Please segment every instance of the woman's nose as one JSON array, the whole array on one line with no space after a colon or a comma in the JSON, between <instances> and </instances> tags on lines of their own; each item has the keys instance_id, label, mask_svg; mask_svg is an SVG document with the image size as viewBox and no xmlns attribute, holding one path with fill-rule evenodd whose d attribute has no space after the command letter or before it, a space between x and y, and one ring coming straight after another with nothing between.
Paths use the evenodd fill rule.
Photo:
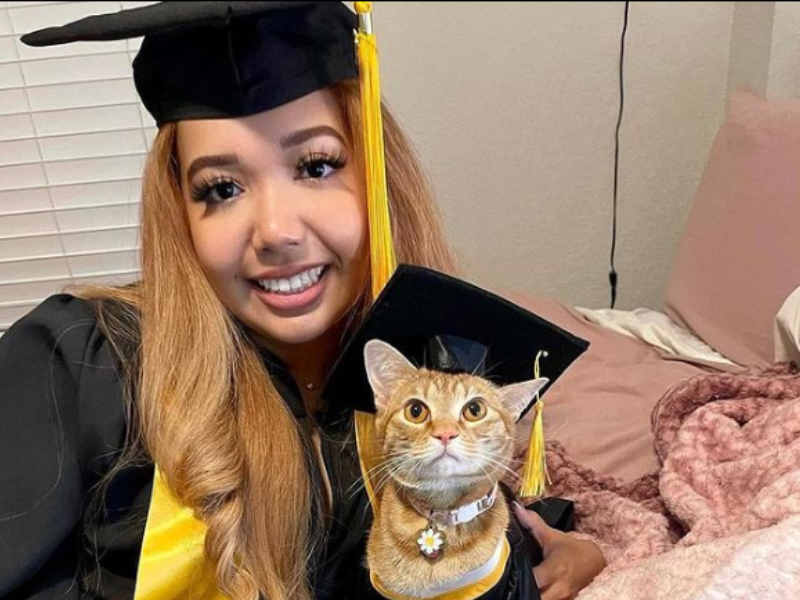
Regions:
<instances>
[{"instance_id":1,"label":"woman's nose","mask_svg":"<svg viewBox=\"0 0 800 600\"><path fill-rule=\"evenodd\" d=\"M255 248L260 251L277 251L289 247L302 245L305 241L306 235L305 226L297 204L292 202L290 195L286 193L282 193L278 185L266 186L256 199L256 208L254 212L254 238L253 243Z\"/></svg>"}]
</instances>

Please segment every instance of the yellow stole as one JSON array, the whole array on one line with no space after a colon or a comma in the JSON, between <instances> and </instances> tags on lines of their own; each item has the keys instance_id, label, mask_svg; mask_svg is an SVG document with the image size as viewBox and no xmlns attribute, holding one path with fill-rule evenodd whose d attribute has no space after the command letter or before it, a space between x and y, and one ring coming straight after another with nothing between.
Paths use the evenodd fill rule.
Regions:
<instances>
[{"instance_id":1,"label":"yellow stole","mask_svg":"<svg viewBox=\"0 0 800 600\"><path fill-rule=\"evenodd\" d=\"M153 490L138 572L134 600L230 600L217 589L214 573L205 560L204 553L205 525L193 515L191 510L179 504L169 490L159 470L155 469ZM439 596L434 600L472 600L481 596L497 584L503 575L510 551L508 541L504 540L501 558L494 570L482 580ZM375 576L371 575L373 587L390 600L414 600L393 594L384 588Z\"/></svg>"},{"instance_id":2,"label":"yellow stole","mask_svg":"<svg viewBox=\"0 0 800 600\"><path fill-rule=\"evenodd\" d=\"M500 558L495 568L482 579L464 587L452 590L425 600L474 600L491 590L502 579L510 553L510 545L507 539L503 539ZM419 600L419 598L394 593L385 588L379 579L374 573L369 573L372 585L381 595L390 600Z\"/></svg>"},{"instance_id":3,"label":"yellow stole","mask_svg":"<svg viewBox=\"0 0 800 600\"><path fill-rule=\"evenodd\" d=\"M204 523L195 518L191 510L179 504L168 488L157 467L154 476L153 490L138 570L134 600L229 600L217 588L213 569L209 568L204 556L204 542L207 529Z\"/></svg>"}]
</instances>

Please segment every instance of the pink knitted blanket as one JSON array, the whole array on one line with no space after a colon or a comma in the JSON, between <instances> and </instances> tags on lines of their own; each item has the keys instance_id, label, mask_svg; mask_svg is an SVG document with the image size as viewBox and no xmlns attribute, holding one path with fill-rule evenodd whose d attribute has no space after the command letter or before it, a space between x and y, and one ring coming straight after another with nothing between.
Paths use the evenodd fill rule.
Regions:
<instances>
[{"instance_id":1,"label":"pink knitted blanket","mask_svg":"<svg viewBox=\"0 0 800 600\"><path fill-rule=\"evenodd\" d=\"M682 382L668 392L656 406L651 418L656 447L662 466L659 471L628 484L598 475L573 462L559 444L549 444L548 462L553 483L550 494L575 500L578 535L594 539L603 549L610 566L579 596L579 600L642 599L698 600L716 598L800 598L800 376L783 365L769 371L744 375L722 374L702 375Z\"/></svg>"}]
</instances>

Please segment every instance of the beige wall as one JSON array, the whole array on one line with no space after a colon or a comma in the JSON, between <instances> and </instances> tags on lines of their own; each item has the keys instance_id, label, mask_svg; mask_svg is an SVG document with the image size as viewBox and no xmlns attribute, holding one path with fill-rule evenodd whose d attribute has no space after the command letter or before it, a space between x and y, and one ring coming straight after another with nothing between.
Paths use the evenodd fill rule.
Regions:
<instances>
[{"instance_id":1,"label":"beige wall","mask_svg":"<svg viewBox=\"0 0 800 600\"><path fill-rule=\"evenodd\" d=\"M613 139L618 107L618 55L624 3L501 3L377 2L374 16L381 51L384 93L412 137L433 180L450 231L470 277L488 286L509 287L558 297L577 305L607 307L613 167ZM620 279L619 308L660 305L661 289L715 132L725 109L734 2L631 2L627 49L625 118L622 127L617 262Z\"/></svg>"},{"instance_id":2,"label":"beige wall","mask_svg":"<svg viewBox=\"0 0 800 600\"><path fill-rule=\"evenodd\" d=\"M734 2L734 12L732 29L728 86L729 94L743 83L747 83L762 93L766 92L769 78L771 49L776 6L776 2L748 1L748 2Z\"/></svg>"},{"instance_id":3,"label":"beige wall","mask_svg":"<svg viewBox=\"0 0 800 600\"><path fill-rule=\"evenodd\" d=\"M784 96L800 96L800 4L793 2L775 2L775 14L772 38L767 92L771 97Z\"/></svg>"}]
</instances>

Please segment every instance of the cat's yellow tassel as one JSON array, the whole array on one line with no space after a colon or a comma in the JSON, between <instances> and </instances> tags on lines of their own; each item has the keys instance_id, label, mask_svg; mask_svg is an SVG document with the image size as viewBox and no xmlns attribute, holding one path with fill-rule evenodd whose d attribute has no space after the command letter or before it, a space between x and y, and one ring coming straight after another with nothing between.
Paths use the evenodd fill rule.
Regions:
<instances>
[{"instance_id":1,"label":"cat's yellow tassel","mask_svg":"<svg viewBox=\"0 0 800 600\"><path fill-rule=\"evenodd\" d=\"M537 391L537 401L534 408L536 412L530 437L528 450L519 494L521 498L538 498L544 495L548 484L551 483L547 469L544 429L543 424L543 403ZM534 367L534 377L538 379L540 375L540 357L547 357L547 351L540 351L536 357Z\"/></svg>"},{"instance_id":2,"label":"cat's yellow tassel","mask_svg":"<svg viewBox=\"0 0 800 600\"><path fill-rule=\"evenodd\" d=\"M386 181L380 84L377 45L372 29L372 2L354 2L356 12L359 17L359 29L356 36L360 84L364 158L366 174L366 186L370 235L371 289L373 301L378 296L396 269L396 262L389 213L387 185ZM374 415L356 412L355 417L356 437L362 473L371 504L376 510L375 495L369 474L380 463L379 450L374 443Z\"/></svg>"}]
</instances>

